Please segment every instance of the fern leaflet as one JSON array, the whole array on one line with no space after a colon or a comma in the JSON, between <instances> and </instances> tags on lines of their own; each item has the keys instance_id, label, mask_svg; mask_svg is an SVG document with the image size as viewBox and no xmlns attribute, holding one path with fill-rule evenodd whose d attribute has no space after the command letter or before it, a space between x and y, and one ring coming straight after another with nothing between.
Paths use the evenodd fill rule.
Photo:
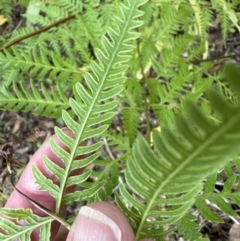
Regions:
<instances>
[{"instance_id":1,"label":"fern leaflet","mask_svg":"<svg viewBox=\"0 0 240 241\"><path fill-rule=\"evenodd\" d=\"M0 220L0 224L2 229L4 229L7 233L8 234L4 234L0 233L0 238L1 240L10 241L20 238L20 240L31 240L31 234L36 228L40 228L39 239L39 241L43 241L50 240L51 232L50 233L51 222L54 220L50 217L39 217L36 215L34 215L30 209L26 210L20 209L0 209L0 213L3 215L13 219L12 221L2 218ZM19 223L18 222L22 220L23 220L28 223L26 224L28 225L23 226ZM13 220L17 222L18 223L13 222Z\"/></svg>"},{"instance_id":2,"label":"fern leaflet","mask_svg":"<svg viewBox=\"0 0 240 241\"><path fill-rule=\"evenodd\" d=\"M31 110L35 115L49 116L55 118L61 116L62 109L68 110L69 108L68 98L67 97L59 85L57 85L57 91L52 88L50 93L42 83L41 88L42 96L38 89L34 85L32 80L31 83L31 91L28 91L21 83L19 88L15 82L13 85L13 89L16 94L12 94L8 88L4 87L0 93L0 109L7 110L11 109L13 111L19 111L28 112Z\"/></svg>"}]
</instances>

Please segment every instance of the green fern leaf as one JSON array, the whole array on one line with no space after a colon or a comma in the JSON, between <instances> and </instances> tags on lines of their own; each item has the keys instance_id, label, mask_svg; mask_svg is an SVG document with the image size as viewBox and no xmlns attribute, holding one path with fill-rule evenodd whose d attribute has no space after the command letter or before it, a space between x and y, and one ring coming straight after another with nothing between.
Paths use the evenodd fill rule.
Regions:
<instances>
[{"instance_id":1,"label":"green fern leaf","mask_svg":"<svg viewBox=\"0 0 240 241\"><path fill-rule=\"evenodd\" d=\"M206 204L205 200L201 200L199 199L197 200L196 200L195 204L198 210L206 219L211 221L214 222L218 223L222 223L223 221L216 213L212 211L210 207L207 205Z\"/></svg>"},{"instance_id":2,"label":"green fern leaf","mask_svg":"<svg viewBox=\"0 0 240 241\"><path fill-rule=\"evenodd\" d=\"M66 110L70 108L67 97L64 93L60 86L57 86L57 90L51 89L50 95L49 92L42 83L41 88L42 96L38 89L34 85L32 80L31 82L31 92L27 90L21 83L19 88L15 82L13 85L13 89L15 94L12 94L12 91L5 87L3 87L0 93L0 109L5 110L19 111L26 112L31 112L37 115L47 116L55 118L60 117L62 109Z\"/></svg>"},{"instance_id":3,"label":"green fern leaf","mask_svg":"<svg viewBox=\"0 0 240 241\"><path fill-rule=\"evenodd\" d=\"M221 22L222 35L224 43L226 42L226 39L228 31L229 31L228 26L230 25L229 22L233 22L231 23L236 27L238 31L240 31L239 18L234 10L234 4L232 3L230 3L224 0L218 0L220 1L214 0L212 0L212 3L214 7L217 11L219 15Z\"/></svg>"},{"instance_id":4,"label":"green fern leaf","mask_svg":"<svg viewBox=\"0 0 240 241\"><path fill-rule=\"evenodd\" d=\"M137 134L138 129L139 127L142 108L141 109L143 99L144 89L139 81L135 79L130 78L125 82L124 87L124 93L125 93L124 97L120 98L121 101L126 103L126 107L124 106L122 111L124 127L126 129L126 133L129 139L129 143L132 144L133 141Z\"/></svg>"},{"instance_id":5,"label":"green fern leaf","mask_svg":"<svg viewBox=\"0 0 240 241\"><path fill-rule=\"evenodd\" d=\"M223 221L219 215L210 207L212 207L216 210L220 211L230 216L237 216L237 213L234 211L232 209L228 202L230 200L234 201L237 204L239 204L239 191L235 192L231 192L234 188L236 181L236 177L232 172L232 174L223 184L223 190L217 193L214 192L215 186L217 182L217 177L215 174L208 177L204 186L204 190L202 194L197 197L196 200L195 204L197 207L199 212L206 218L210 221L215 222L223 222Z\"/></svg>"},{"instance_id":6,"label":"green fern leaf","mask_svg":"<svg viewBox=\"0 0 240 241\"><path fill-rule=\"evenodd\" d=\"M180 235L185 235L183 236L187 239L185 240L197 240L202 237L202 234L198 231L199 227L197 223L197 217L191 214L186 214L181 220L179 224L178 231ZM209 240L208 238L207 240Z\"/></svg>"},{"instance_id":7,"label":"green fern leaf","mask_svg":"<svg viewBox=\"0 0 240 241\"><path fill-rule=\"evenodd\" d=\"M118 178L120 174L120 173L117 163L118 165L118 161L122 158L117 158L119 159L111 160L98 160L94 161L94 164L96 168L99 168L104 169L100 172L92 172L92 177L93 177L97 180L107 180L105 184L97 194L96 197L92 197L95 198L97 200L106 201L109 196L113 193L113 189L117 186L118 182ZM89 198L89 202L91 202L91 198L90 200ZM93 202L94 200L94 199L92 200Z\"/></svg>"},{"instance_id":8,"label":"green fern leaf","mask_svg":"<svg viewBox=\"0 0 240 241\"><path fill-rule=\"evenodd\" d=\"M126 129L130 144L132 144L133 141L136 136L137 133L140 120L140 114L138 110L130 108L124 108L122 112L123 115L124 125Z\"/></svg>"},{"instance_id":9,"label":"green fern leaf","mask_svg":"<svg viewBox=\"0 0 240 241\"><path fill-rule=\"evenodd\" d=\"M142 45L141 54L140 59L141 57L141 61L143 68L144 73L148 71L151 65L152 60L155 58L158 51L156 47L154 42L152 42L152 40L148 38L145 38L141 41L143 41Z\"/></svg>"},{"instance_id":10,"label":"green fern leaf","mask_svg":"<svg viewBox=\"0 0 240 241\"><path fill-rule=\"evenodd\" d=\"M71 78L78 77L82 74L73 61L66 61L68 60L63 61L60 55L52 51L47 49L46 46L42 45L39 46L35 44L33 48L29 50L29 55L23 54L22 49L19 49L14 46L11 49L11 51L8 49L0 52L0 60L2 71L15 68L20 68L23 73L27 74L33 78L37 78L41 80L46 78L46 76L52 79L57 77L58 81L62 81L66 79L71 80Z\"/></svg>"},{"instance_id":11,"label":"green fern leaf","mask_svg":"<svg viewBox=\"0 0 240 241\"><path fill-rule=\"evenodd\" d=\"M94 195L106 182L99 180L87 189L81 192L71 193L64 196L64 190L75 181L77 185L82 181L82 187L87 186L84 182L86 178L82 178L85 173L79 176L79 180L74 180L69 178L69 174L78 167L73 163L82 161L86 163L93 162L97 158L95 154L102 145L102 141L86 146L80 146L80 143L89 138L101 136L107 129L108 125L98 125L114 116L113 108L117 107L117 101L111 101L112 98L122 91L123 85L125 79L122 75L123 71L127 69L127 63L131 56L131 52L135 47L130 43L140 35L132 31L143 23L135 19L143 14L138 7L146 2L145 0L136 0L134 1L126 1L125 4L121 4L121 8L122 18L115 17L115 29L109 28L108 32L109 38L103 36L102 41L103 50L96 49L95 53L100 63L92 62L90 65L93 73L84 75L88 88L79 83L76 84L74 89L75 97L69 100L69 105L79 121L75 121L67 111L63 111L62 117L67 126L71 129L75 136L74 139L65 135L62 130L56 128L56 133L58 137L69 149L69 153L59 147L55 142L51 141L51 146L56 155L61 158L65 166L63 174L61 169L57 171L60 181L59 191L57 195L51 192L56 200L56 212L59 212L61 205L74 201L84 200ZM78 156L89 154L89 156L80 161ZM41 186L45 186L39 177L36 182ZM37 175L36 169L33 170L34 175Z\"/></svg>"},{"instance_id":12,"label":"green fern leaf","mask_svg":"<svg viewBox=\"0 0 240 241\"><path fill-rule=\"evenodd\" d=\"M136 234L137 239L145 237L153 237L151 228L155 225L163 226L178 223L182 216L186 214L195 201L197 194L201 189L201 181L205 178L225 165L231 157L236 155L239 151L238 147L240 140L240 129L238 124L240 120L240 106L235 106L228 104L226 100L216 92L210 90L209 95L210 102L214 111L220 115L221 124L215 124L205 117L205 116L193 102L188 101L186 106L191 123L194 123L194 127L198 129L198 133L193 131L184 117L179 114L176 118L176 128L180 137L167 128L163 128L161 133L154 131L153 135L155 154L151 149L145 139L141 136L138 137L133 148L133 159L129 159L127 163L126 180L128 188L142 198L133 202L134 197L130 195L126 195L126 191L121 193L127 203L133 205L138 209L140 220ZM223 200L210 196L212 200L229 215L235 215L233 211ZM239 71L235 70L233 77L229 82L236 91L240 93ZM189 195L187 200L179 207L179 197ZM150 223L146 220L151 217L153 219ZM235 66L227 67L227 72ZM168 211L164 210L168 205Z\"/></svg>"},{"instance_id":13,"label":"green fern leaf","mask_svg":"<svg viewBox=\"0 0 240 241\"><path fill-rule=\"evenodd\" d=\"M109 132L106 136L107 140L108 140L109 144L113 150L114 151L126 151L130 152L131 151L129 141L130 140L121 134L109 134Z\"/></svg>"},{"instance_id":14,"label":"green fern leaf","mask_svg":"<svg viewBox=\"0 0 240 241\"><path fill-rule=\"evenodd\" d=\"M31 238L31 234L36 228L40 228L39 241L43 241L50 240L51 232L50 233L51 223L54 220L50 217L38 217L37 215L33 214L31 210L29 209L25 210L21 209L6 209L2 208L0 211L1 214L5 216L0 219L0 225L2 229L7 233L4 234L0 233L0 238L1 240L10 241L14 240L18 238L22 241L30 240ZM24 220L27 224L28 225L23 226L17 222ZM5 217L11 218L16 221L16 222L11 221Z\"/></svg>"}]
</instances>

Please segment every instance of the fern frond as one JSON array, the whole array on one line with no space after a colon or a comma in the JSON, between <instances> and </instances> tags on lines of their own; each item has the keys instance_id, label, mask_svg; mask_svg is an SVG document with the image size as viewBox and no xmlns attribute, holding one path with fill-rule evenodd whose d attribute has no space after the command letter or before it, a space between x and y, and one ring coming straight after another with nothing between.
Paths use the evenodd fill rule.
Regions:
<instances>
[{"instance_id":1,"label":"fern frond","mask_svg":"<svg viewBox=\"0 0 240 241\"><path fill-rule=\"evenodd\" d=\"M194 203L196 197L202 188L202 180L222 167L229 161L229 158L239 154L240 128L238 124L240 120L240 106L235 106L231 105L219 94L214 91L210 91L209 96L210 102L214 111L220 116L221 124L215 124L205 117L205 116L193 102L189 101L187 105L187 110L190 121L199 132L195 132L190 128L189 124L183 116L179 114L176 118L176 128L179 135L166 128L162 128L162 132L153 132L154 146L154 153L151 149L149 145L142 136L138 137L133 148L133 158L129 158L127 164L126 179L127 185L131 191L137 194L141 199L137 199L128 193L123 185L120 186L120 192L127 205L134 206L138 211L139 222L132 225L138 227L136 234L137 239L145 237L150 237L154 238L152 231L153 227L159 227L172 224L179 222L182 216L186 214ZM230 82L233 89L240 94L240 83L239 85L240 70L235 68L235 72ZM233 214L234 212L230 209L220 200L214 199L217 204L223 208L226 213ZM226 72L230 71L232 67L227 67ZM147 220L151 217L151 221Z\"/></svg>"},{"instance_id":2,"label":"fern frond","mask_svg":"<svg viewBox=\"0 0 240 241\"><path fill-rule=\"evenodd\" d=\"M231 3L224 0L218 0L220 1L214 0L211 1L214 7L217 11L219 15L220 21L221 19L222 29L222 33L224 44L226 41L227 34L229 31L228 26L229 26L228 22L231 22L237 29L239 33L240 31L239 18L234 10L234 5Z\"/></svg>"},{"instance_id":3,"label":"fern frond","mask_svg":"<svg viewBox=\"0 0 240 241\"><path fill-rule=\"evenodd\" d=\"M229 88L228 84L224 82L220 81L217 84L217 88L219 92L223 94L230 102L234 104L238 104L240 101L240 99L236 96L234 95L233 90L230 89L232 88Z\"/></svg>"},{"instance_id":4,"label":"fern frond","mask_svg":"<svg viewBox=\"0 0 240 241\"><path fill-rule=\"evenodd\" d=\"M238 215L232 208L229 203L229 201L233 201L235 204L239 205L239 195L240 197L239 191L235 192L231 192L234 188L236 181L236 177L237 176L233 175L227 179L227 181L223 184L223 188L222 192L214 193L214 189L217 181L217 176L215 175L211 175L211 176L207 178L207 180L205 184L205 188L203 194L198 196L196 199L195 205L196 205L198 210L204 217L210 221L215 222L223 222L222 218L208 206L210 205L215 208L215 209L224 213L229 216L238 216Z\"/></svg>"},{"instance_id":5,"label":"fern frond","mask_svg":"<svg viewBox=\"0 0 240 241\"><path fill-rule=\"evenodd\" d=\"M171 34L175 34L180 28L180 19L178 14L178 10L176 6L166 3L160 3L159 9L161 13L161 22L159 27L161 28L161 26L165 26L165 27L161 29L164 29L164 31L157 31L157 34L159 34L159 41L164 42L165 42L164 39ZM185 16L186 18L186 15Z\"/></svg>"},{"instance_id":6,"label":"fern frond","mask_svg":"<svg viewBox=\"0 0 240 241\"><path fill-rule=\"evenodd\" d=\"M31 83L31 91L28 91L25 86L21 83L19 88L15 82L13 85L14 94L7 88L3 87L0 93L0 109L5 110L10 110L18 112L18 111L27 112L31 112L37 115L48 116L53 118L57 118L61 116L62 110L66 110L70 108L68 101L68 98L59 85L56 90L52 89L49 95L49 90L42 84L40 89L41 93L34 85L32 80Z\"/></svg>"},{"instance_id":7,"label":"fern frond","mask_svg":"<svg viewBox=\"0 0 240 241\"><path fill-rule=\"evenodd\" d=\"M100 4L99 9L99 20L103 28L104 33L107 29L106 27L112 25L112 16L117 15L118 13L119 6L119 2L115 0L116 1L108 2L103 3L105 4Z\"/></svg>"},{"instance_id":8,"label":"fern frond","mask_svg":"<svg viewBox=\"0 0 240 241\"><path fill-rule=\"evenodd\" d=\"M204 19L202 15L203 11L201 11L201 7L199 3L197 3L199 2L195 0L191 0L189 1L193 9L195 15L198 33L201 36L205 35L205 31L206 25L204 24L202 24L202 19Z\"/></svg>"},{"instance_id":9,"label":"fern frond","mask_svg":"<svg viewBox=\"0 0 240 241\"><path fill-rule=\"evenodd\" d=\"M140 121L141 114L140 113L137 109L126 107L125 107L122 112L124 125L125 129L126 129L127 135L129 139L130 144L132 144L134 139L135 138L137 134Z\"/></svg>"},{"instance_id":10,"label":"fern frond","mask_svg":"<svg viewBox=\"0 0 240 241\"><path fill-rule=\"evenodd\" d=\"M186 34L182 36L181 35L176 37L173 39L168 41L168 46L164 47L162 51L161 55L163 63L162 64L164 68L174 65L178 65L179 62L182 62L182 58L184 51L187 56L191 53L191 58L190 56L189 60L193 57L198 56L196 55L200 52L199 49L202 49L202 45L199 41L199 37L198 37L191 35ZM171 51L168 50L172 49L171 50Z\"/></svg>"},{"instance_id":11,"label":"fern frond","mask_svg":"<svg viewBox=\"0 0 240 241\"><path fill-rule=\"evenodd\" d=\"M65 1L67 0L59 0L57 3L58 6L63 7L63 9L67 12L69 13L67 14L76 14L80 12L81 11L82 11L83 6L83 2L81 1L71 0Z\"/></svg>"},{"instance_id":12,"label":"fern frond","mask_svg":"<svg viewBox=\"0 0 240 241\"><path fill-rule=\"evenodd\" d=\"M0 233L0 238L1 240L10 241L14 240L18 238L21 240L31 240L31 234L36 228L40 228L39 239L39 241L43 241L50 240L51 233L50 230L51 226L51 222L53 221L52 217L40 217L32 213L32 210L28 209L27 210L19 209L7 209L1 208L0 212L3 216L0 220L0 224L2 229L7 233L4 234ZM23 220L28 224L23 226L19 223L18 222L22 220ZM10 222L9 218L13 219ZM14 219L17 222L13 222Z\"/></svg>"},{"instance_id":13,"label":"fern frond","mask_svg":"<svg viewBox=\"0 0 240 241\"><path fill-rule=\"evenodd\" d=\"M22 28L18 29L11 34L11 37L10 35L8 41L12 41L17 38L21 36L26 35L30 33L35 31L36 29L35 27L31 27L31 26L27 28ZM30 41L29 43L31 43Z\"/></svg>"},{"instance_id":14,"label":"fern frond","mask_svg":"<svg viewBox=\"0 0 240 241\"><path fill-rule=\"evenodd\" d=\"M136 19L143 13L137 8L146 2L146 0L136 0L134 1L127 1L121 5L122 18L114 18L115 24L115 28L109 28L108 33L108 39L105 35L102 38L103 51L97 49L95 52L99 63L92 61L90 66L93 72L92 74L88 73L84 76L88 87L84 87L80 82L75 85L75 97L69 100L69 104L77 119L76 122L67 111L63 111L62 117L69 129L71 129L75 137L74 138L67 136L60 128L55 128L56 136L70 149L69 153L58 146L55 142L51 141L52 150L61 158L64 164L64 168L59 168L58 175L60 181L60 185L58 191L58 196L51 192L56 200L56 212L58 213L62 204L66 204L73 201L85 200L93 195L104 185L105 181L99 180L83 191L64 195L64 190L75 182L75 184L81 185L81 177L85 173L77 177L80 179L72 181L69 175L73 170L81 168L92 162L99 156L95 154L102 145L102 141L86 146L80 146L80 143L89 138L101 136L107 129L109 125L101 124L114 116L113 110L117 105L117 101L112 101L113 97L122 91L123 85L125 78L122 73L128 68L127 63L131 57L131 53L134 47L130 42L140 35L132 30L140 26L142 22ZM42 179L33 169L33 173L37 183L42 187ZM45 159L49 164L51 160ZM80 154L83 158L79 160ZM84 158L88 153L90 155Z\"/></svg>"},{"instance_id":15,"label":"fern frond","mask_svg":"<svg viewBox=\"0 0 240 241\"><path fill-rule=\"evenodd\" d=\"M180 221L178 228L178 232L181 236L182 234L186 240L200 240L198 239L202 237L202 235L199 230L198 232L199 227L197 223L197 217L191 214L186 213L188 214L184 215ZM205 239L208 240L210 239Z\"/></svg>"},{"instance_id":16,"label":"fern frond","mask_svg":"<svg viewBox=\"0 0 240 241\"><path fill-rule=\"evenodd\" d=\"M51 79L56 79L59 81L66 81L66 79L70 80L73 75L77 76L82 75L81 71L77 67L75 63L71 61L63 61L61 57L57 54L52 51L48 51L47 49L36 46L37 47L30 51L28 55L23 54L22 50L15 47L12 47L10 52L9 49L0 52L0 57L1 67L2 71L12 68L19 68L23 73L27 74L33 78L37 78L41 80L47 77Z\"/></svg>"},{"instance_id":17,"label":"fern frond","mask_svg":"<svg viewBox=\"0 0 240 241\"><path fill-rule=\"evenodd\" d=\"M153 24L154 19L159 11L157 10L159 10L157 4L153 2L149 1L148 4L144 5L142 8L143 12L144 10L144 15L142 17L142 21L143 19L144 23L143 27L147 26L151 26L152 22Z\"/></svg>"},{"instance_id":18,"label":"fern frond","mask_svg":"<svg viewBox=\"0 0 240 241\"><path fill-rule=\"evenodd\" d=\"M1 77L0 87L1 89L5 87L8 87L17 80L22 77L20 72L18 69L7 69L9 70L5 70Z\"/></svg>"},{"instance_id":19,"label":"fern frond","mask_svg":"<svg viewBox=\"0 0 240 241\"><path fill-rule=\"evenodd\" d=\"M0 10L0 14L7 18L10 21L12 21L11 17L12 7L13 1L6 0L2 0L1 3Z\"/></svg>"},{"instance_id":20,"label":"fern frond","mask_svg":"<svg viewBox=\"0 0 240 241\"><path fill-rule=\"evenodd\" d=\"M125 97L121 98L121 101L127 105L121 108L123 108L122 112L124 127L126 129L126 133L129 139L131 145L136 135L139 127L141 114L142 110L141 105L142 107L144 89L143 88L140 82L136 79L128 78L124 85L124 96Z\"/></svg>"},{"instance_id":21,"label":"fern frond","mask_svg":"<svg viewBox=\"0 0 240 241\"><path fill-rule=\"evenodd\" d=\"M97 169L99 168L103 169L101 172L97 171L92 172L91 176L96 180L106 180L105 184L103 185L96 195L92 199L88 198L88 202L95 201L95 200L106 201L109 196L114 192L113 189L117 186L120 173L119 168L117 164L118 164L119 159L114 159L116 160L98 160L94 161L94 164Z\"/></svg>"},{"instance_id":22,"label":"fern frond","mask_svg":"<svg viewBox=\"0 0 240 241\"><path fill-rule=\"evenodd\" d=\"M107 141L108 139L109 144L113 150L114 151L126 151L130 152L130 146L129 139L125 136L120 133L118 134L109 133L106 135Z\"/></svg>"},{"instance_id":23,"label":"fern frond","mask_svg":"<svg viewBox=\"0 0 240 241\"><path fill-rule=\"evenodd\" d=\"M94 49L101 48L100 42L98 40L102 35L106 33L106 27L108 22L99 21L100 7L96 4L92 4L92 2L89 4L83 3L80 1L71 1L64 0L56 5L53 2L49 7L49 4L40 8L47 16L47 18L54 19L64 18L70 14L75 14L75 18L66 24L62 28L55 30L56 34L55 38L48 38L48 36L44 34L42 40L49 42L50 41L51 45L59 52L63 47L68 55L72 56L78 52L85 61L88 65L91 59L89 46ZM38 22L43 18L40 15ZM53 30L50 30L49 33L53 33ZM45 21L46 17L42 19ZM47 24L41 23L43 25Z\"/></svg>"},{"instance_id":24,"label":"fern frond","mask_svg":"<svg viewBox=\"0 0 240 241\"><path fill-rule=\"evenodd\" d=\"M149 38L144 38L142 41L141 57L140 55L142 65L144 69L143 68L144 73L148 71L151 65L152 60L156 58L156 53L157 55L158 51L153 41Z\"/></svg>"},{"instance_id":25,"label":"fern frond","mask_svg":"<svg viewBox=\"0 0 240 241\"><path fill-rule=\"evenodd\" d=\"M166 126L170 128L170 129L174 129L174 120L175 114L179 112L179 110L173 107L177 106L175 105L177 104L173 103L174 104L168 107L163 105L156 104L152 104L151 106L153 109L157 119L158 119L161 126Z\"/></svg>"}]
</instances>

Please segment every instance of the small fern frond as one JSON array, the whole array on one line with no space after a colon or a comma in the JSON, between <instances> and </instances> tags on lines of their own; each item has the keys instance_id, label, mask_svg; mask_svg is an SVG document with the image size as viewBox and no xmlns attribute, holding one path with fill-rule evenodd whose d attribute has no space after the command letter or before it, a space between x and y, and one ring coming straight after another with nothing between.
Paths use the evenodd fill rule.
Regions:
<instances>
[{"instance_id":1,"label":"small fern frond","mask_svg":"<svg viewBox=\"0 0 240 241\"><path fill-rule=\"evenodd\" d=\"M91 175L95 180L106 180L105 184L104 184L93 199L89 199L88 202L95 201L95 200L106 201L109 196L114 192L113 189L117 186L120 173L119 168L117 164L118 164L119 159L114 159L116 160L98 160L94 161L95 168L98 169L100 168L100 170L103 169L101 172L97 171L93 171Z\"/></svg>"},{"instance_id":2,"label":"small fern frond","mask_svg":"<svg viewBox=\"0 0 240 241\"><path fill-rule=\"evenodd\" d=\"M3 216L0 220L0 225L2 229L7 233L4 234L0 233L0 239L6 241L10 241L15 240L19 238L21 240L31 240L31 235L33 231L37 228L39 228L39 241L43 241L50 240L51 233L50 230L53 219L52 217L40 217L32 213L32 210L28 209L27 210L19 209L7 209L1 208L0 212ZM22 219L23 220L28 224L23 226L23 225L19 223ZM9 218L13 219L10 222Z\"/></svg>"},{"instance_id":3,"label":"small fern frond","mask_svg":"<svg viewBox=\"0 0 240 241\"><path fill-rule=\"evenodd\" d=\"M40 88L41 92L34 86L33 81L31 81L31 87L29 92L23 84L18 87L16 83L13 84L14 95L12 91L7 88L3 87L0 93L0 109L5 110L10 110L18 112L18 111L27 112L31 112L37 115L48 116L53 118L57 118L61 116L62 110L66 110L70 107L68 102L68 98L63 91L60 86L57 85L57 90L51 89L50 95L49 92L42 83Z\"/></svg>"},{"instance_id":4,"label":"small fern frond","mask_svg":"<svg viewBox=\"0 0 240 241\"><path fill-rule=\"evenodd\" d=\"M131 148L130 147L129 139L124 135L120 133L118 134L108 133L106 136L107 139L109 144L114 152L121 151L126 151L130 152Z\"/></svg>"},{"instance_id":5,"label":"small fern frond","mask_svg":"<svg viewBox=\"0 0 240 241\"><path fill-rule=\"evenodd\" d=\"M203 21L204 17L202 15L204 11L202 11L202 9L198 1L194 0L190 0L189 3L190 1L191 6L193 9L196 21L197 27L197 31L198 29L197 34L204 37L205 33L206 24L203 24L202 19Z\"/></svg>"},{"instance_id":6,"label":"small fern frond","mask_svg":"<svg viewBox=\"0 0 240 241\"><path fill-rule=\"evenodd\" d=\"M240 99L236 96L234 95L233 90L229 87L227 83L221 81L220 80L217 84L218 91L224 95L230 102L234 104L238 104L240 101Z\"/></svg>"},{"instance_id":7,"label":"small fern frond","mask_svg":"<svg viewBox=\"0 0 240 241\"><path fill-rule=\"evenodd\" d=\"M233 201L234 203L238 205L240 204L239 199L240 195L239 191L233 192L234 189L236 189L236 175L232 174L224 183L222 181L221 191L215 192L214 190L216 185L219 181L217 179L217 175L215 174L208 177L204 186L203 193L196 198L196 200L195 205L196 205L199 212L208 220L212 222L223 222L222 218L214 211L213 212L212 207L216 210L224 213L229 216L235 217L239 215L232 209L232 208L229 203L229 202Z\"/></svg>"},{"instance_id":8,"label":"small fern frond","mask_svg":"<svg viewBox=\"0 0 240 241\"><path fill-rule=\"evenodd\" d=\"M123 118L124 128L125 126L127 136L128 136L130 144L132 144L137 134L139 126L141 114L137 109L129 107L125 107L122 112Z\"/></svg>"},{"instance_id":9,"label":"small fern frond","mask_svg":"<svg viewBox=\"0 0 240 241\"><path fill-rule=\"evenodd\" d=\"M2 0L1 2L0 11L1 15L2 15L8 19L10 21L12 21L11 17L12 7L13 1L11 0L12 1L6 0Z\"/></svg>"},{"instance_id":10,"label":"small fern frond","mask_svg":"<svg viewBox=\"0 0 240 241\"><path fill-rule=\"evenodd\" d=\"M202 235L199 230L198 232L199 227L197 223L197 217L191 214L188 213L182 217L179 223L178 230L178 232L181 236L182 234L186 240L194 240L196 241L201 239ZM208 240L210 239L206 239L204 240Z\"/></svg>"},{"instance_id":11,"label":"small fern frond","mask_svg":"<svg viewBox=\"0 0 240 241\"><path fill-rule=\"evenodd\" d=\"M226 42L227 32L228 34L229 30L228 28L230 24L228 23L231 22L237 29L239 33L240 31L239 18L234 10L234 4L226 1L224 0L212 0L213 7L216 9L220 19L221 23L222 31L222 35L224 43Z\"/></svg>"},{"instance_id":12,"label":"small fern frond","mask_svg":"<svg viewBox=\"0 0 240 241\"><path fill-rule=\"evenodd\" d=\"M150 238L154 238L152 231L153 227L160 226L164 227L168 225L179 223L180 219L186 214L195 202L195 199L202 189L202 180L208 176L221 168L234 156L238 154L239 150L238 148L240 140L240 128L238 124L240 120L240 106L235 106L231 105L218 93L214 91L209 91L209 97L212 108L219 116L221 123L216 124L209 120L192 101L188 101L186 105L189 120L199 132L193 131L185 117L179 114L176 117L176 123L175 128L178 134L166 128L162 128L161 133L153 131L154 148L153 152L147 141L139 135L133 147L133 158L129 158L127 164L126 179L127 187L133 192L141 198L137 199L133 196L129 194L124 185L120 185L120 193L127 205L134 206L138 211L138 216L137 223L132 224L137 227L136 235L137 239L145 237ZM240 94L240 81L239 83L240 69L231 65L226 67L226 73L230 72L231 68L236 70L230 77L229 81L233 89ZM214 199L217 205L220 205L227 214L235 213L230 209L220 200Z\"/></svg>"},{"instance_id":13,"label":"small fern frond","mask_svg":"<svg viewBox=\"0 0 240 241\"><path fill-rule=\"evenodd\" d=\"M106 28L106 26L111 26L112 24L112 16L117 15L118 13L119 8L119 4L116 0L114 4L112 0L112 2L105 2L104 4L100 4L99 9L99 19L102 26L104 33L107 29Z\"/></svg>"},{"instance_id":14,"label":"small fern frond","mask_svg":"<svg viewBox=\"0 0 240 241\"><path fill-rule=\"evenodd\" d=\"M147 26L151 26L152 22L153 24L154 19L159 11L157 10L159 10L156 3L149 1L148 4L144 5L142 8L143 12L144 10L144 15L142 17L142 21L143 19L144 23L143 27Z\"/></svg>"},{"instance_id":15,"label":"small fern frond","mask_svg":"<svg viewBox=\"0 0 240 241\"><path fill-rule=\"evenodd\" d=\"M156 48L155 44L151 39L146 37L142 40L141 57L140 55L142 65L143 67L144 73L148 71L151 65L151 63L156 56L158 52L157 48Z\"/></svg>"},{"instance_id":16,"label":"small fern frond","mask_svg":"<svg viewBox=\"0 0 240 241\"><path fill-rule=\"evenodd\" d=\"M142 107L144 89L141 84L137 79L129 78L128 78L124 85L124 96L125 97L121 98L121 101L127 105L123 107L122 113L123 119L124 127L126 130L126 134L128 137L131 145L133 141L137 134L137 133L139 126L142 109L141 105Z\"/></svg>"},{"instance_id":17,"label":"small fern frond","mask_svg":"<svg viewBox=\"0 0 240 241\"><path fill-rule=\"evenodd\" d=\"M80 12L81 10L82 12L83 7L83 3L82 1L70 0L59 0L56 5L61 7L69 14L76 14Z\"/></svg>"},{"instance_id":18,"label":"small fern frond","mask_svg":"<svg viewBox=\"0 0 240 241\"><path fill-rule=\"evenodd\" d=\"M8 69L4 71L4 72L0 78L1 82L0 87L1 89L4 88L8 87L17 80L22 77L20 71L17 69Z\"/></svg>"}]
</instances>

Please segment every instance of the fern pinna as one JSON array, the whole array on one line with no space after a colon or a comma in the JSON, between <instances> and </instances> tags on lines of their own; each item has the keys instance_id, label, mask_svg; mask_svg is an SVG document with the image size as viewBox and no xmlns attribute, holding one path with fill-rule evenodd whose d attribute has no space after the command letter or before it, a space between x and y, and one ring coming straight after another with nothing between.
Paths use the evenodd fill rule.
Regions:
<instances>
[{"instance_id":1,"label":"fern pinna","mask_svg":"<svg viewBox=\"0 0 240 241\"><path fill-rule=\"evenodd\" d=\"M114 28L109 28L107 32L109 36L103 36L101 42L102 46L102 50L96 49L95 54L99 62L92 61L90 65L93 73L86 73L84 77L87 85L87 88L78 82L74 87L74 98L69 99L69 105L74 115L70 114L67 110L63 110L62 117L66 125L74 134L74 138L68 136L59 128L55 128L56 135L69 149L69 153L58 146L54 141L50 141L52 150L61 158L64 164L64 168L57 166L46 157L44 157L44 162L46 166L59 179L60 185L56 185L45 177L37 168L33 166L33 174L36 180L36 183L40 185L41 189L47 190L56 199L56 213L59 213L60 207L71 202L85 200L94 195L103 186L105 182L100 180L89 185L84 191L71 193L64 196L64 190L70 186L83 184L91 174L91 171L85 172L82 175L69 177L69 175L72 171L86 166L94 161L99 155L98 149L102 146L102 141L86 146L82 146L79 144L92 137L98 137L105 132L108 126L105 122L114 116L114 109L118 102L112 98L122 91L125 78L123 74L128 67L127 63L131 56L130 54L133 50L135 46L130 43L140 35L133 31L143 23L136 19L144 13L137 9L147 1L145 0L124 1L126 2L120 6L121 16L114 18ZM14 212L22 213L22 219L28 220L29 226L22 227L10 221L2 219L0 221L1 225L9 234L0 234L0 238L7 240L11 240L18 236L23 240L30 240L30 234L36 227L41 227L40 240L48 240L50 236L49 224L52 220L52 217L42 218L36 217L29 211L22 210L14 211L2 209L1 213L10 217L14 217L18 216ZM77 157L87 155L84 159L79 160ZM34 221L38 219L38 224Z\"/></svg>"},{"instance_id":2,"label":"fern pinna","mask_svg":"<svg viewBox=\"0 0 240 241\"><path fill-rule=\"evenodd\" d=\"M54 118L61 116L62 110L68 110L70 109L68 97L61 88L62 87L58 86L56 91L55 88L51 88L50 93L47 89L42 83L41 88L42 94L33 83L32 80L30 84L31 88L31 92L27 90L23 87L23 83L20 83L20 89L16 83L13 84L14 95L9 89L4 86L2 88L2 92L0 92L0 98L5 101L1 101L4 105L4 109L10 109L16 111L29 112L31 109L31 112L37 115L47 116Z\"/></svg>"}]
</instances>

